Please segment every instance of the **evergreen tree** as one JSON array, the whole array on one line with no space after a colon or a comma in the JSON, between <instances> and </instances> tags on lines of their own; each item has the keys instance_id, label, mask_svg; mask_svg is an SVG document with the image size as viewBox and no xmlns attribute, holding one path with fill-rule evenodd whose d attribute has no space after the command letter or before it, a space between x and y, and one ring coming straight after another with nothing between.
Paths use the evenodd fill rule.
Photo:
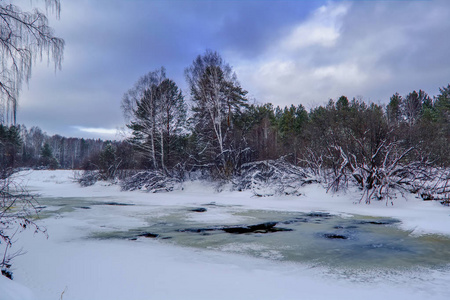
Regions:
<instances>
[{"instance_id":1,"label":"evergreen tree","mask_svg":"<svg viewBox=\"0 0 450 300\"><path fill-rule=\"evenodd\" d=\"M120 164L116 156L116 147L114 146L109 142L108 142L100 153L99 156L99 163L100 175L101 173L103 179L105 180L112 179L115 177L116 170L117 170Z\"/></svg>"},{"instance_id":2,"label":"evergreen tree","mask_svg":"<svg viewBox=\"0 0 450 300\"><path fill-rule=\"evenodd\" d=\"M395 93L390 99L390 101L386 108L387 116L388 120L391 125L398 125L401 119L402 111L401 113L401 108L403 105L403 100L401 96L397 93Z\"/></svg>"},{"instance_id":3,"label":"evergreen tree","mask_svg":"<svg viewBox=\"0 0 450 300\"><path fill-rule=\"evenodd\" d=\"M45 143L41 151L41 166L44 167L52 169L56 169L59 165L58 161L56 159L53 154L53 152L51 148L49 143Z\"/></svg>"},{"instance_id":4,"label":"evergreen tree","mask_svg":"<svg viewBox=\"0 0 450 300\"><path fill-rule=\"evenodd\" d=\"M18 127L14 126L5 126L0 124L0 179L3 179L9 176L12 172L14 167L16 167L16 162L18 154L21 148L22 142L20 135L20 131Z\"/></svg>"}]
</instances>

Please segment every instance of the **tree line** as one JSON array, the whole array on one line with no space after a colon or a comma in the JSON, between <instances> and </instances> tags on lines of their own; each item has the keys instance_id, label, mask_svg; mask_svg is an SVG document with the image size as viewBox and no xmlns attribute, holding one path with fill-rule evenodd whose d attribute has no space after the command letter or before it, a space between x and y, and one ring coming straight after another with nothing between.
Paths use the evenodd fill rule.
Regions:
<instances>
[{"instance_id":1,"label":"tree line","mask_svg":"<svg viewBox=\"0 0 450 300\"><path fill-rule=\"evenodd\" d=\"M435 166L447 167L450 163L450 85L441 88L439 95L432 97L421 90L402 96L395 92L386 106L367 102L358 98L349 99L345 96L307 111L303 105L281 107L270 104L250 104L233 70L217 52L206 51L203 55L199 55L185 71L189 92L188 100L172 79L167 78L164 68L146 74L123 96L122 107L133 136L127 140L136 152L137 165L149 169L157 169L169 174L174 168L181 167L186 170L208 170L211 174L221 177L228 177L239 172L242 165L251 162L282 157L296 165L307 167L318 166L337 169L345 152L359 160L370 160L381 145L396 145L395 152L413 148L403 160L425 160Z\"/></svg>"},{"instance_id":2,"label":"tree line","mask_svg":"<svg viewBox=\"0 0 450 300\"><path fill-rule=\"evenodd\" d=\"M53 168L100 170L105 179L117 176L120 170L158 170L167 175L188 171L202 171L215 178L228 178L240 172L242 165L257 161L282 158L295 165L308 168L319 173L325 168L334 170L336 176L340 171L345 156L349 161L368 162L372 167L381 164L389 146L396 145L389 153L399 153L411 149L402 161L426 161L435 167L448 167L450 162L450 85L440 88L440 93L433 98L421 90L412 92L406 95L393 94L386 106L366 102L359 98L348 99L345 95L307 111L303 105L281 107L270 104L251 104L232 69L217 52L206 51L203 55L199 55L185 71L189 92L187 97L173 80L167 77L165 69L161 68L142 76L130 90L123 95L122 107L131 136L123 141L108 141L48 136L37 127L14 126L0 125L1 153L2 170L15 167ZM376 152L378 157L372 158Z\"/></svg>"},{"instance_id":3,"label":"tree line","mask_svg":"<svg viewBox=\"0 0 450 300\"><path fill-rule=\"evenodd\" d=\"M58 135L49 136L38 127L34 126L29 129L24 125L8 126L0 123L0 165L3 178L11 173L14 169L26 167L37 168L47 168L54 169L58 168L67 169L81 169L104 148L105 142L99 139L68 138Z\"/></svg>"}]
</instances>

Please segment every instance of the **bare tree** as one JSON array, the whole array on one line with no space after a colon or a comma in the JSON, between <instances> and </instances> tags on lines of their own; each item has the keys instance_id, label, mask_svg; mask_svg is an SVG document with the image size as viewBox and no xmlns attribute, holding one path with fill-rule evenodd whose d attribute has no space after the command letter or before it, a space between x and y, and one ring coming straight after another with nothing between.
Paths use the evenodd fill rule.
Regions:
<instances>
[{"instance_id":1,"label":"bare tree","mask_svg":"<svg viewBox=\"0 0 450 300\"><path fill-rule=\"evenodd\" d=\"M38 58L42 59L44 55L47 56L49 62L53 61L56 68L60 68L63 56L64 44L64 40L54 36L53 29L48 26L48 20L45 14L36 9L31 12L24 12L18 7L12 4L6 4L0 3L0 47L1 51L0 74L0 98L3 112L1 122L9 124L15 124L16 120L16 114L19 92L22 86L23 82L28 82L31 76L32 65ZM53 12L59 17L60 9L60 0L45 0L46 7Z\"/></svg>"},{"instance_id":2,"label":"bare tree","mask_svg":"<svg viewBox=\"0 0 450 300\"><path fill-rule=\"evenodd\" d=\"M415 90L407 95L404 100L402 104L403 108L403 113L409 127L411 127L416 123L419 118L422 111L422 101L425 97L425 93L422 91L420 89L418 94Z\"/></svg>"},{"instance_id":3,"label":"bare tree","mask_svg":"<svg viewBox=\"0 0 450 300\"><path fill-rule=\"evenodd\" d=\"M370 203L373 198L379 200L384 199L388 203L392 203L395 196L395 191L411 191L416 192L422 188L424 183L430 181L433 175L426 160L408 160L408 155L415 151L415 147L404 148L401 142L389 142L385 139L370 155L364 156L359 156L345 150L343 147L336 145L331 146L334 152L339 163L334 178L330 183L328 189L337 190L343 185L347 184L350 179L353 179L363 191L360 201L364 200L366 203ZM363 147L363 141L357 139L357 143Z\"/></svg>"}]
</instances>

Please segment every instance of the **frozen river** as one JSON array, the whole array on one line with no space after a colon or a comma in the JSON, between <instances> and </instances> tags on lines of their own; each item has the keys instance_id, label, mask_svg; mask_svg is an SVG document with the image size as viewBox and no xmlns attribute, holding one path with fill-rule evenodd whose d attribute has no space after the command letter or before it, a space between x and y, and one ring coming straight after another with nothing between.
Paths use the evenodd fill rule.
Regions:
<instances>
[{"instance_id":1,"label":"frozen river","mask_svg":"<svg viewBox=\"0 0 450 300\"><path fill-rule=\"evenodd\" d=\"M105 240L114 239L123 239L131 242L150 238L166 243L196 248L243 254L273 260L290 261L336 268L341 267L358 269L381 268L394 270L423 267L434 268L447 268L450 261L450 239L444 235L430 234L417 236L399 228L401 221L393 218L353 215L337 215L324 212L308 212L256 210L234 205L221 205L214 202L206 203L200 206L172 206L148 205L118 202L113 199L79 198L74 197L58 198L43 198L39 200L42 207L41 218L76 215L92 223L96 223L100 211L108 211L114 219L114 215L123 215L136 219L130 224L140 224L140 226L118 225L111 220L97 228L85 232L84 238Z\"/></svg>"},{"instance_id":2,"label":"frozen river","mask_svg":"<svg viewBox=\"0 0 450 300\"><path fill-rule=\"evenodd\" d=\"M71 173L62 171L44 171L27 174L29 188L41 194L39 201L41 208L39 224L47 228L48 237L29 231L22 233L16 244L16 249L24 248L27 253L14 260L14 282L27 287L29 293L18 294L16 289L0 284L0 299L171 299L241 299L245 300L298 299L409 299L448 299L450 295L447 286L450 279L450 239L445 230L450 225L448 208L411 199L389 208L384 205L360 205L348 200L352 195L338 197L324 193L322 188L305 190L305 197L255 198L248 193L228 192L217 193L203 183L192 183L183 190L164 194L148 194L140 192L120 192L117 186L100 184L87 188L81 188L70 180Z\"/></svg>"}]
</instances>

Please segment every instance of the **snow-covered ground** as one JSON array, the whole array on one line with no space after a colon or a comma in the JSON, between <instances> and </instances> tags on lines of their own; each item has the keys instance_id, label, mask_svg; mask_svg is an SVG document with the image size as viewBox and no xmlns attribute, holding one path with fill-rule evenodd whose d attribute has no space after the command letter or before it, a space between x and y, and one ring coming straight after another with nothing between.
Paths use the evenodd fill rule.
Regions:
<instances>
[{"instance_id":1,"label":"snow-covered ground","mask_svg":"<svg viewBox=\"0 0 450 300\"><path fill-rule=\"evenodd\" d=\"M348 275L344 272L331 272L325 267L312 267L308 264L271 260L223 252L184 247L158 240L141 238L136 241L113 239L86 239L87 233L109 229L124 230L145 225L145 214L155 212L160 208L183 207L200 207L206 203L214 202L218 206L230 207L239 205L240 209L249 209L306 212L321 211L345 215L354 214L397 218L402 221L399 226L415 235L432 233L450 236L450 209L435 202L424 202L411 195L406 199L399 197L392 206L382 202L374 202L370 205L354 203L359 199L355 190L337 195L328 194L318 185L305 186L302 196L269 197L265 198L252 197L251 192L215 192L213 187L201 182L186 183L184 190L161 194L148 194L140 192L120 192L119 187L102 183L83 189L71 180L73 173L69 171L35 171L21 173L19 178L31 190L40 194L42 198L71 197L138 204L134 206L99 206L89 210L82 209L54 215L38 222L47 228L49 237L29 231L23 232L15 245L16 249L22 246L27 253L14 259L14 282L0 276L0 299L229 299L388 299L450 299L450 292L447 287L450 279L450 271L429 269L401 274L378 274L376 269ZM238 217L225 209L210 210L206 213L191 214L194 221L208 224L223 224L235 222Z\"/></svg>"}]
</instances>

